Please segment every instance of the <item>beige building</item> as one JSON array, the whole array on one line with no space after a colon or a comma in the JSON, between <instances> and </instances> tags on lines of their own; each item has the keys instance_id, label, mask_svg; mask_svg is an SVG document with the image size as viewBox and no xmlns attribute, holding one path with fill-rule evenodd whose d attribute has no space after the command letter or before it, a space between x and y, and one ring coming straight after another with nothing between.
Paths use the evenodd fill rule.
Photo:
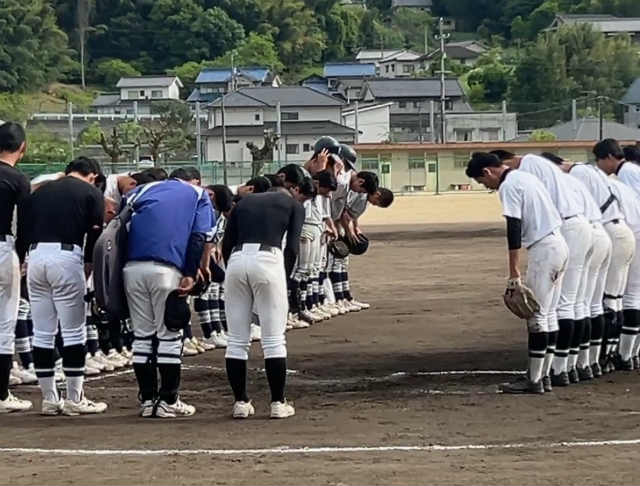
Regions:
<instances>
[{"instance_id":1,"label":"beige building","mask_svg":"<svg viewBox=\"0 0 640 486\"><path fill-rule=\"evenodd\" d=\"M553 142L470 143L428 144L409 143L403 144L359 144L355 147L359 154L359 168L377 173L383 186L387 187L397 193L422 192L442 192L464 190L478 190L485 189L466 176L465 169L472 153L478 151L486 152L497 149L507 150L519 154L551 152L569 160L580 161L593 161L591 150L596 141L576 141L562 142ZM621 143L636 143L633 141Z\"/></svg>"}]
</instances>

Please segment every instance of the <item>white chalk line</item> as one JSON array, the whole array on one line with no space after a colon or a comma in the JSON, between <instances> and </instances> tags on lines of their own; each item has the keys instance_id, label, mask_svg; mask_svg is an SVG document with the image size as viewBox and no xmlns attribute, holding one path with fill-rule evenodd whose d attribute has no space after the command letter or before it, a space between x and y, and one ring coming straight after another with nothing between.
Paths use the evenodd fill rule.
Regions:
<instances>
[{"instance_id":1,"label":"white chalk line","mask_svg":"<svg viewBox=\"0 0 640 486\"><path fill-rule=\"evenodd\" d=\"M292 447L285 446L270 448L242 449L153 449L149 450L133 449L69 449L57 448L53 449L41 448L0 448L0 454L18 454L84 456L153 456L176 455L240 456L245 455L277 455L351 453L412 452L449 452L453 451L539 449L572 448L598 447L605 446L627 446L640 445L640 439L615 440L544 442L495 444L431 445L361 446L350 447L346 446Z\"/></svg>"}]
</instances>

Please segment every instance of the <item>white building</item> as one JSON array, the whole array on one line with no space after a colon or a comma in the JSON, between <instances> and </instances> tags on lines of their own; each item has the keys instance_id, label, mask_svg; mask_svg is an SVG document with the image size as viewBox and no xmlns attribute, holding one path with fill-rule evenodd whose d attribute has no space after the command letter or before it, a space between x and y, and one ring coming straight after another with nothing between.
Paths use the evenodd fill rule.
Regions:
<instances>
[{"instance_id":1,"label":"white building","mask_svg":"<svg viewBox=\"0 0 640 486\"><path fill-rule=\"evenodd\" d=\"M355 143L355 129L342 125L342 108L344 104L341 100L304 86L287 86L278 88L266 87L243 88L237 91L230 93L208 105L209 113L208 129L202 133L205 143L205 160L222 160L222 102L224 101L224 114L226 130L226 144L227 160L241 162L253 160L246 145L249 141L262 148L265 133L278 133L278 118L280 118L280 140L274 154L274 160L304 160L312 156L314 140L324 135L330 135L345 143Z\"/></svg>"},{"instance_id":2,"label":"white building","mask_svg":"<svg viewBox=\"0 0 640 486\"><path fill-rule=\"evenodd\" d=\"M382 103L384 104L366 105L359 106L357 120L358 139L357 143L382 143L390 139L390 109L393 103ZM343 125L356 129L356 114L355 107L342 112Z\"/></svg>"},{"instance_id":3,"label":"white building","mask_svg":"<svg viewBox=\"0 0 640 486\"><path fill-rule=\"evenodd\" d=\"M151 114L151 101L180 100L180 89L184 87L181 81L177 76L140 76L136 77L122 77L115 87L121 89L119 93L100 94L91 105L92 111L101 114L134 114L134 102L138 102L138 114Z\"/></svg>"},{"instance_id":4,"label":"white building","mask_svg":"<svg viewBox=\"0 0 640 486\"><path fill-rule=\"evenodd\" d=\"M413 76L415 72L421 71L424 67L421 54L405 49L394 49L390 50L380 49L361 49L356 56L357 63L371 63L375 64L379 76L385 78L408 78Z\"/></svg>"}]
</instances>

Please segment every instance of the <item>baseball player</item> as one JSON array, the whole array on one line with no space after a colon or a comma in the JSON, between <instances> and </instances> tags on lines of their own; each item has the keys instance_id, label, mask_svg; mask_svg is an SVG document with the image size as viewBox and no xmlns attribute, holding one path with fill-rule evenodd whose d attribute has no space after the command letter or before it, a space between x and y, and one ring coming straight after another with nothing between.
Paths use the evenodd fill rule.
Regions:
<instances>
[{"instance_id":1,"label":"baseball player","mask_svg":"<svg viewBox=\"0 0 640 486\"><path fill-rule=\"evenodd\" d=\"M293 186L288 190L279 187L272 192L251 195L239 201L230 214L223 241L222 252L226 267L226 312L229 330L226 357L227 374L235 399L233 410L233 418L246 418L254 414L255 410L248 397L246 388L247 362L250 343L250 326L253 312L258 315L262 329L262 345L265 361L265 367L271 393L271 418L286 418L295 414L295 408L285 400L286 364L287 353L285 335L287 319L287 276L292 274L299 248L301 231L304 220L304 209L301 203L313 196L315 191L311 179L304 179L302 183ZM280 249L286 232L286 244L284 250Z\"/></svg>"},{"instance_id":2,"label":"baseball player","mask_svg":"<svg viewBox=\"0 0 640 486\"><path fill-rule=\"evenodd\" d=\"M628 276L622 301L623 313L623 319L620 331L618 352L615 356L614 363L617 370L631 370L635 369L634 362L638 362L637 351L640 346L637 337L640 330L640 196L629 186L612 178L611 183L613 192L619 202L627 224L633 233L635 240L635 252L629 268Z\"/></svg>"},{"instance_id":3,"label":"baseball player","mask_svg":"<svg viewBox=\"0 0 640 486\"><path fill-rule=\"evenodd\" d=\"M28 179L14 167L23 157L26 151L26 141L24 129L18 124L8 122L0 125L0 413L30 410L33 404L29 401L19 399L9 392L9 383L12 367L12 360L15 349L15 336L20 294L20 263L24 258L24 245L22 232L23 226L22 205L29 195L30 189ZM18 220L14 221L14 212L18 209ZM16 252L16 235L18 239L18 252ZM17 233L14 229L14 222L17 229Z\"/></svg>"},{"instance_id":4,"label":"baseball player","mask_svg":"<svg viewBox=\"0 0 640 486\"><path fill-rule=\"evenodd\" d=\"M104 214L104 198L93 183L100 172L99 167L95 161L81 157L68 164L63 178L46 183L37 189L27 200L25 213L29 219L27 232L30 245L27 279L34 330L33 354L36 373L43 397L42 415L74 415L103 413L107 408L106 404L89 400L84 396L83 387L85 362L86 326L86 312L85 301L86 289L85 272L89 274L94 242L102 229ZM63 369L67 379L66 399L61 399L55 386L54 373L54 351L58 322L61 328Z\"/></svg>"},{"instance_id":5,"label":"baseball player","mask_svg":"<svg viewBox=\"0 0 640 486\"><path fill-rule=\"evenodd\" d=\"M541 308L527 323L529 334L529 364L527 378L502 386L503 393L544 393L545 362L549 360L547 351L550 333L556 332L558 328L556 308L560 298L562 282L569 258L569 250L560 232L562 220L549 194L540 180L526 171L514 170L505 165L494 154L474 153L468 165L466 174L489 189L498 190L507 224L507 234L509 253L509 276L508 289L521 285L520 256L522 245L528 250L528 266L525 281L536 297Z\"/></svg>"},{"instance_id":6,"label":"baseball player","mask_svg":"<svg viewBox=\"0 0 640 486\"><path fill-rule=\"evenodd\" d=\"M605 292L604 307L608 310L605 314L605 333L606 345L604 355L601 360L605 366L603 372L612 371L613 365L611 358L618 341L624 319L623 306L623 296L628 276L629 268L635 252L635 239L631 230L624 219L624 214L620 219L611 221L613 224L605 225L605 229L609 232L612 243L612 256L605 286ZM635 164L629 163L624 163L624 153L616 141L612 139L606 139L595 145L593 150L598 168L607 175L617 174L621 182L625 183L635 190L635 168ZM615 201L616 197L612 192L610 199Z\"/></svg>"},{"instance_id":7,"label":"baseball player","mask_svg":"<svg viewBox=\"0 0 640 486\"><path fill-rule=\"evenodd\" d=\"M583 321L576 319L575 311L578 291L593 238L591 226L583 214L584 206L575 190L571 187L571 182L551 161L531 153L521 157L505 151L493 151L503 163L512 168L525 171L535 176L543 183L562 219L561 232L569 248L569 261L563 280L562 288L557 310L559 330L557 336L551 335L550 350L555 346L551 375L550 374L551 385L564 386L580 381L577 370L569 367L569 357L574 335L582 336Z\"/></svg>"}]
</instances>

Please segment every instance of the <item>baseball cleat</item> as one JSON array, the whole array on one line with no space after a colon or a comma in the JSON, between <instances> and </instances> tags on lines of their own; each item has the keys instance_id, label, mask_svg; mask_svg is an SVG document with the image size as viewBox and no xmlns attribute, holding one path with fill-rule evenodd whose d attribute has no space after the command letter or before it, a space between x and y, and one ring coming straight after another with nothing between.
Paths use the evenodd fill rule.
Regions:
<instances>
[{"instance_id":1,"label":"baseball cleat","mask_svg":"<svg viewBox=\"0 0 640 486\"><path fill-rule=\"evenodd\" d=\"M527 378L521 377L512 383L507 383L500 385L500 389L502 393L509 394L544 394L544 388L542 380L536 382L532 382Z\"/></svg>"},{"instance_id":2,"label":"baseball cleat","mask_svg":"<svg viewBox=\"0 0 640 486\"><path fill-rule=\"evenodd\" d=\"M21 366L14 360L10 376L12 375L20 379L21 384L33 384L37 383L37 377L33 369L25 369Z\"/></svg>"},{"instance_id":3,"label":"baseball cleat","mask_svg":"<svg viewBox=\"0 0 640 486\"><path fill-rule=\"evenodd\" d=\"M0 414L4 413L8 413L24 411L30 410L33 406L31 401L25 400L20 399L15 396L9 392L7 398L3 400L0 400Z\"/></svg>"},{"instance_id":4,"label":"baseball cleat","mask_svg":"<svg viewBox=\"0 0 640 486\"><path fill-rule=\"evenodd\" d=\"M22 384L22 380L12 372L13 370L10 372L9 381L9 386L15 386L20 385Z\"/></svg>"},{"instance_id":5,"label":"baseball cleat","mask_svg":"<svg viewBox=\"0 0 640 486\"><path fill-rule=\"evenodd\" d=\"M101 370L94 368L90 366L85 363L84 374L86 376L92 376L99 375L101 372Z\"/></svg>"},{"instance_id":6,"label":"baseball cleat","mask_svg":"<svg viewBox=\"0 0 640 486\"><path fill-rule=\"evenodd\" d=\"M345 305L346 305L349 312L358 312L362 310L362 308L353 301L345 301Z\"/></svg>"},{"instance_id":7,"label":"baseball cleat","mask_svg":"<svg viewBox=\"0 0 640 486\"><path fill-rule=\"evenodd\" d=\"M252 323L251 326L251 331L250 333L251 341L260 341L261 339L261 327L257 325Z\"/></svg>"},{"instance_id":8,"label":"baseball cleat","mask_svg":"<svg viewBox=\"0 0 640 486\"><path fill-rule=\"evenodd\" d=\"M360 307L362 311L363 310L366 310L370 308L370 304L366 303L360 302L354 299L352 302L352 304L354 304Z\"/></svg>"},{"instance_id":9,"label":"baseball cleat","mask_svg":"<svg viewBox=\"0 0 640 486\"><path fill-rule=\"evenodd\" d=\"M291 322L293 330L294 329L302 329L310 327L309 323L297 318L298 317L294 317L294 318Z\"/></svg>"},{"instance_id":10,"label":"baseball cleat","mask_svg":"<svg viewBox=\"0 0 640 486\"><path fill-rule=\"evenodd\" d=\"M590 365L594 379L602 376L602 371L599 363L596 362Z\"/></svg>"},{"instance_id":11,"label":"baseball cleat","mask_svg":"<svg viewBox=\"0 0 640 486\"><path fill-rule=\"evenodd\" d=\"M122 357L116 350L112 348L107 355L106 358L113 366L116 369L122 368L127 366L127 360Z\"/></svg>"},{"instance_id":12,"label":"baseball cleat","mask_svg":"<svg viewBox=\"0 0 640 486\"><path fill-rule=\"evenodd\" d=\"M271 412L270 417L273 419L282 419L290 417L295 415L295 410L292 404L289 404L286 400L283 402L271 402Z\"/></svg>"},{"instance_id":13,"label":"baseball cleat","mask_svg":"<svg viewBox=\"0 0 640 486\"><path fill-rule=\"evenodd\" d=\"M198 353L199 355L198 351L193 345L189 339L185 339L183 343L183 356L196 356Z\"/></svg>"},{"instance_id":14,"label":"baseball cleat","mask_svg":"<svg viewBox=\"0 0 640 486\"><path fill-rule=\"evenodd\" d=\"M96 362L101 364L103 368L104 371L114 371L115 367L114 366L106 357L103 353L102 351L98 351L93 355L92 359Z\"/></svg>"},{"instance_id":15,"label":"baseball cleat","mask_svg":"<svg viewBox=\"0 0 640 486\"><path fill-rule=\"evenodd\" d=\"M64 407L64 400L60 398L58 401L43 400L42 403L41 415L49 416L53 416L62 414Z\"/></svg>"},{"instance_id":16,"label":"baseball cleat","mask_svg":"<svg viewBox=\"0 0 640 486\"><path fill-rule=\"evenodd\" d=\"M228 344L228 341L226 336L224 332L220 331L222 332L213 332L211 336L211 338L217 349L218 348L226 348Z\"/></svg>"},{"instance_id":17,"label":"baseball cleat","mask_svg":"<svg viewBox=\"0 0 640 486\"><path fill-rule=\"evenodd\" d=\"M586 366L583 368L577 368L578 376L581 382L582 381L588 381L593 379L594 375L592 370L590 366Z\"/></svg>"},{"instance_id":18,"label":"baseball cleat","mask_svg":"<svg viewBox=\"0 0 640 486\"><path fill-rule=\"evenodd\" d=\"M155 416L161 418L173 418L191 416L195 414L196 408L183 402L178 398L174 404L169 404L163 400L159 400L156 405Z\"/></svg>"},{"instance_id":19,"label":"baseball cleat","mask_svg":"<svg viewBox=\"0 0 640 486\"><path fill-rule=\"evenodd\" d=\"M569 376L568 376L567 372L562 372L558 374L554 374L552 369L551 376L551 381L553 386L558 386L562 387L569 386L570 384Z\"/></svg>"},{"instance_id":20,"label":"baseball cleat","mask_svg":"<svg viewBox=\"0 0 640 486\"><path fill-rule=\"evenodd\" d=\"M310 324L314 324L317 320L317 317L307 310L305 310L299 313L299 319Z\"/></svg>"},{"instance_id":21,"label":"baseball cleat","mask_svg":"<svg viewBox=\"0 0 640 486\"><path fill-rule=\"evenodd\" d=\"M338 316L339 315L339 311L335 305L331 304L325 304L322 308L325 312L329 313L332 317Z\"/></svg>"},{"instance_id":22,"label":"baseball cleat","mask_svg":"<svg viewBox=\"0 0 640 486\"><path fill-rule=\"evenodd\" d=\"M144 418L149 418L154 416L154 408L155 404L153 400L147 400L143 402L142 402L140 406L140 416Z\"/></svg>"},{"instance_id":23,"label":"baseball cleat","mask_svg":"<svg viewBox=\"0 0 640 486\"><path fill-rule=\"evenodd\" d=\"M206 350L202 346L199 341L196 337L192 337L190 340L193 347L197 350L199 354L204 353Z\"/></svg>"},{"instance_id":24,"label":"baseball cleat","mask_svg":"<svg viewBox=\"0 0 640 486\"><path fill-rule=\"evenodd\" d=\"M108 407L106 403L102 402L94 402L86 398L83 394L80 400L76 402L68 399L64 400L63 410L62 411L63 415L72 416L91 414L99 414L105 412Z\"/></svg>"},{"instance_id":25,"label":"baseball cleat","mask_svg":"<svg viewBox=\"0 0 640 486\"><path fill-rule=\"evenodd\" d=\"M574 366L568 373L568 375L570 383L574 384L578 384L580 381L577 370Z\"/></svg>"},{"instance_id":26,"label":"baseball cleat","mask_svg":"<svg viewBox=\"0 0 640 486\"><path fill-rule=\"evenodd\" d=\"M210 338L204 338L199 341L201 346L201 347L205 349L205 351L208 351L216 349L216 347L215 343L212 339L212 337L208 337Z\"/></svg>"},{"instance_id":27,"label":"baseball cleat","mask_svg":"<svg viewBox=\"0 0 640 486\"><path fill-rule=\"evenodd\" d=\"M545 392L552 392L553 390L551 379L549 376L544 376L542 379L543 387Z\"/></svg>"},{"instance_id":28,"label":"baseball cleat","mask_svg":"<svg viewBox=\"0 0 640 486\"><path fill-rule=\"evenodd\" d=\"M105 365L100 361L96 359L89 353L87 353L85 359L85 368L91 368L99 371L105 371ZM85 369L85 374L87 374L86 371Z\"/></svg>"},{"instance_id":29,"label":"baseball cleat","mask_svg":"<svg viewBox=\"0 0 640 486\"><path fill-rule=\"evenodd\" d=\"M240 401L236 401L233 407L233 411L232 415L234 419L245 419L255 414L255 410L251 402L251 401L246 402Z\"/></svg>"}]
</instances>

